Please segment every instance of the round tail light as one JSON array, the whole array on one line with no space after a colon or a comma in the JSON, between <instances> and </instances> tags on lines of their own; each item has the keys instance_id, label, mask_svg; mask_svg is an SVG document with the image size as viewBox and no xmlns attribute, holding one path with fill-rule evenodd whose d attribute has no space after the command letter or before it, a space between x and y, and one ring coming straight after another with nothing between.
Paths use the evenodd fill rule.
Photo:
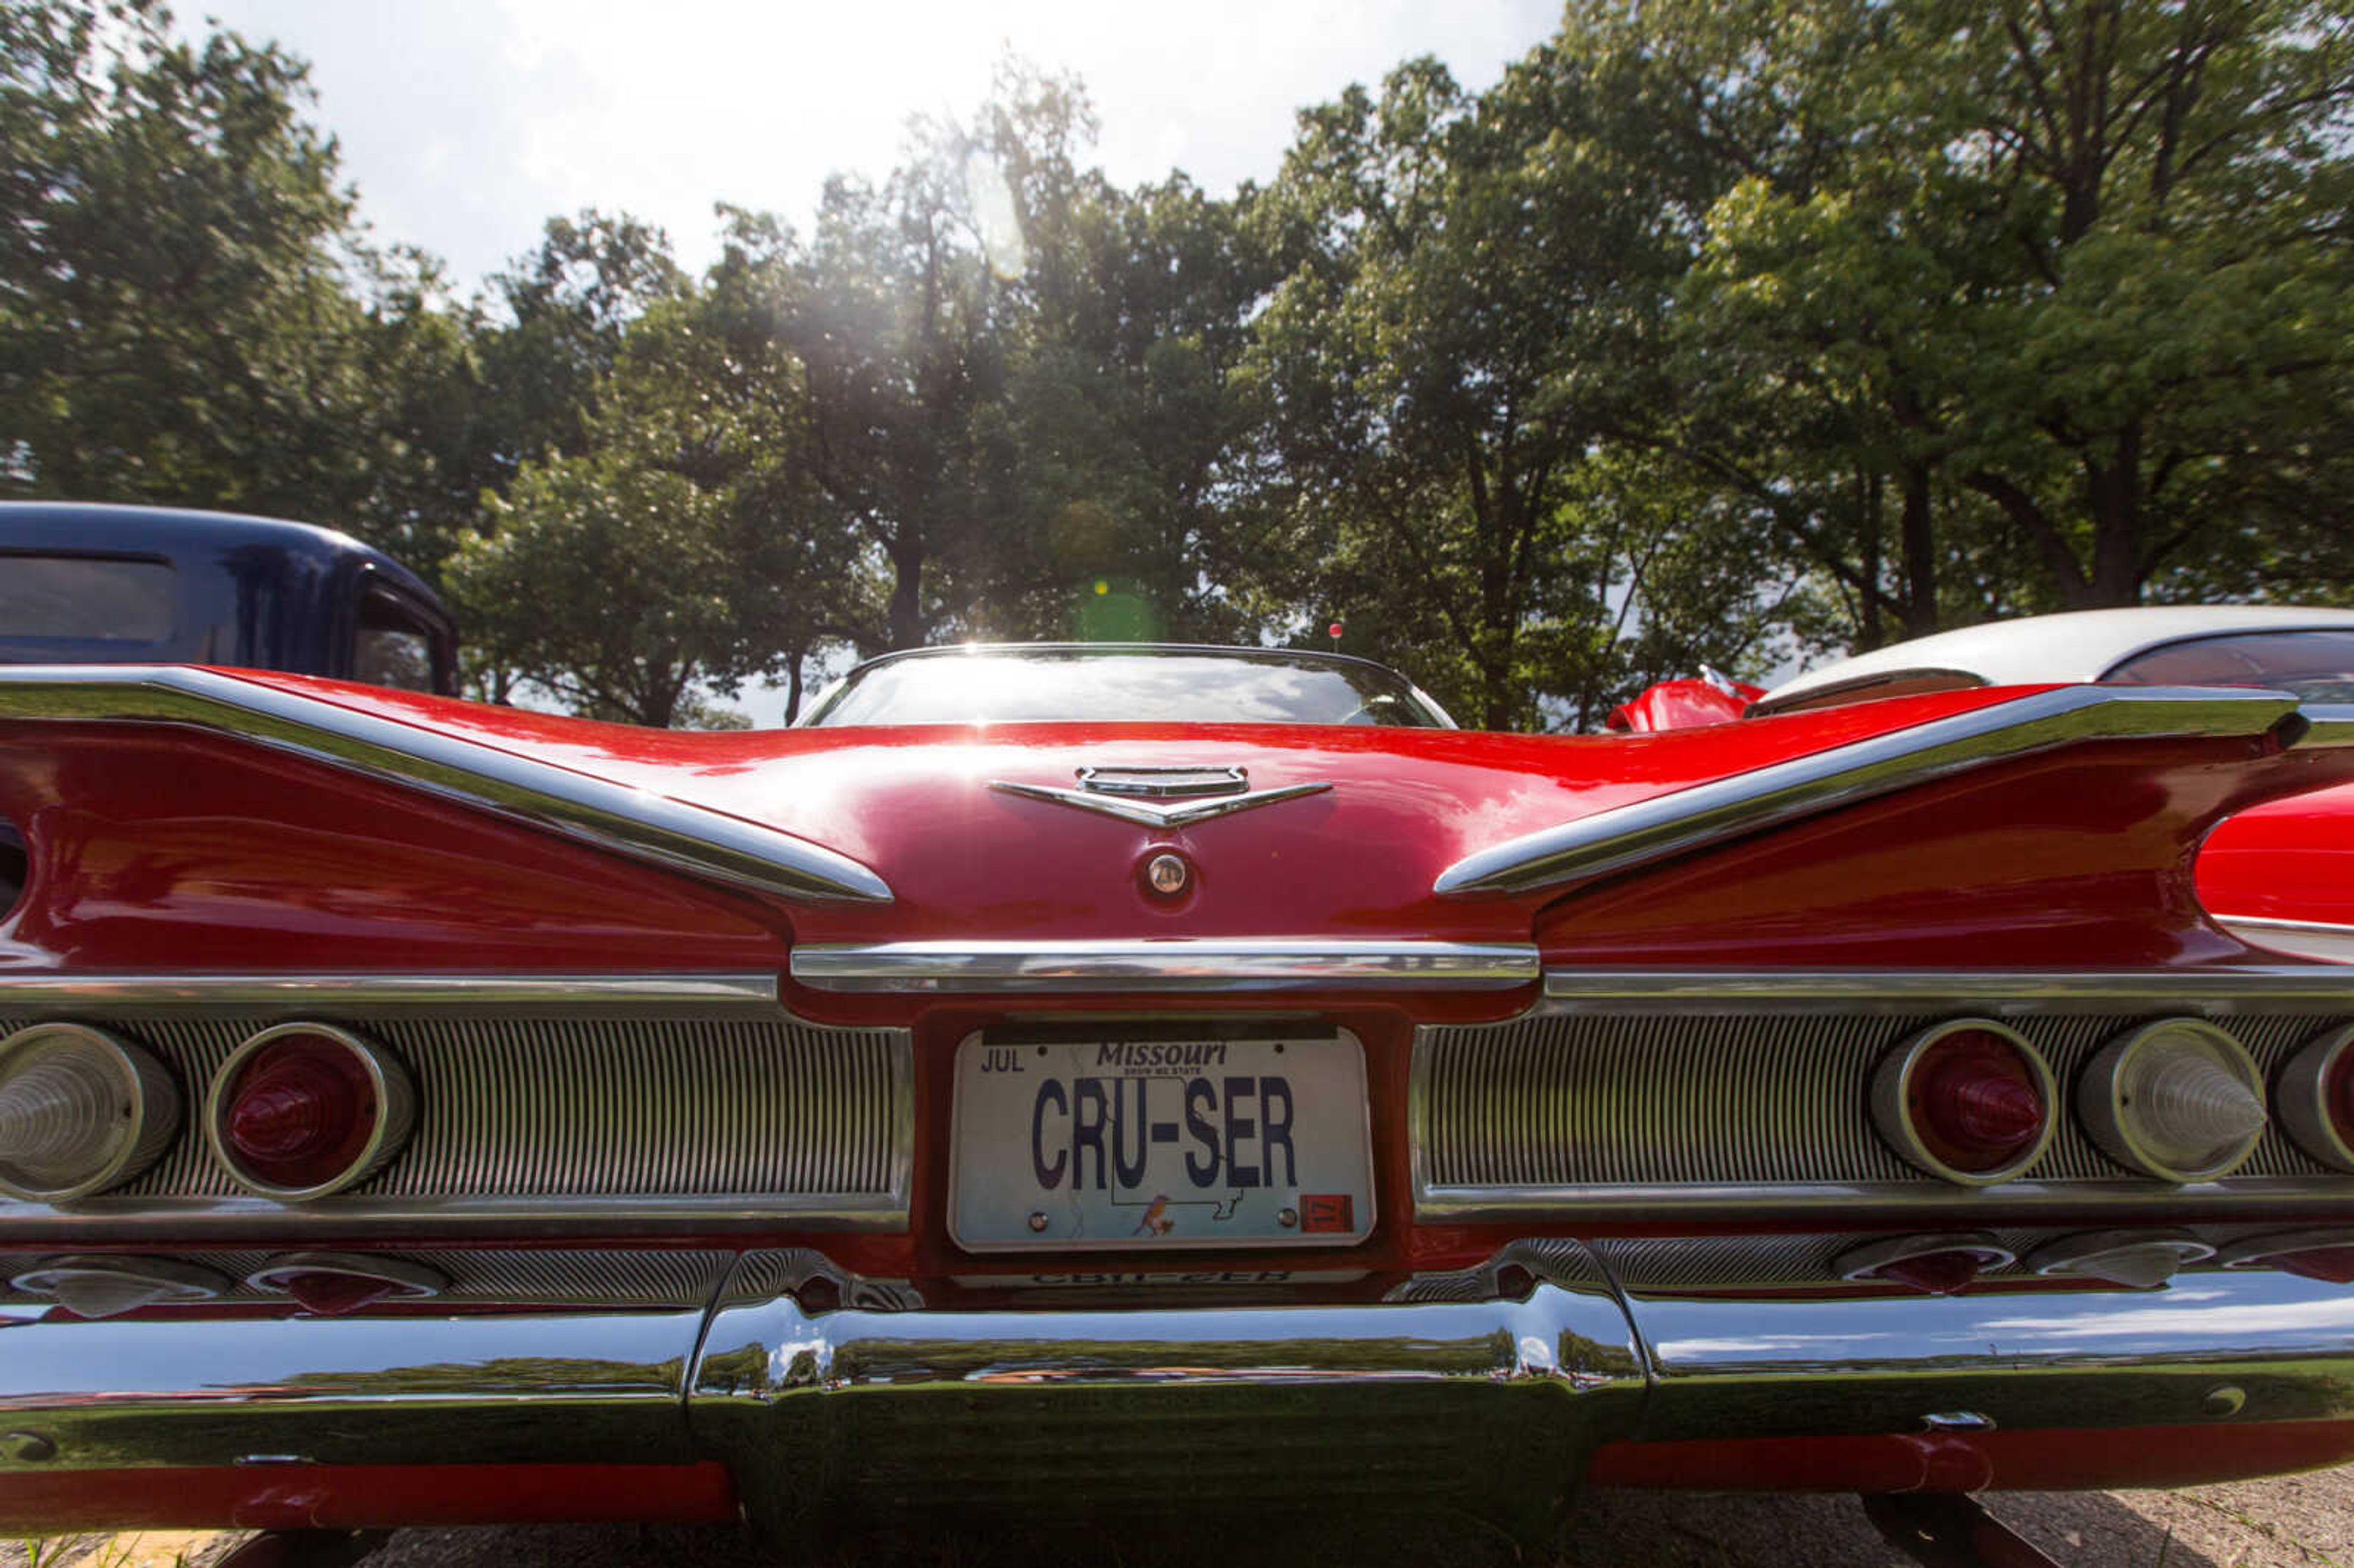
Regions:
<instances>
[{"instance_id":1,"label":"round tail light","mask_svg":"<svg viewBox=\"0 0 2354 1568\"><path fill-rule=\"evenodd\" d=\"M2096 1142L2118 1162L2166 1181L2189 1184L2226 1175L2251 1156L2266 1126L2263 1081L2247 1052L2229 1034L2201 1021L2161 1020L2111 1044L2094 1058L2079 1085L2079 1112Z\"/></svg>"},{"instance_id":2,"label":"round tail light","mask_svg":"<svg viewBox=\"0 0 2354 1568\"><path fill-rule=\"evenodd\" d=\"M63 1203L136 1177L161 1155L177 1127L181 1097L168 1074L144 1051L97 1030L76 1024L37 1024L0 1039L0 1192L35 1202Z\"/></svg>"},{"instance_id":3,"label":"round tail light","mask_svg":"<svg viewBox=\"0 0 2354 1568\"><path fill-rule=\"evenodd\" d=\"M289 1202L318 1198L344 1190L366 1179L397 1153L413 1123L414 1096L408 1078L395 1059L347 1031L325 1025L295 1022L266 1030L249 1038L233 1054L215 1080L207 1107L206 1132L216 1154L242 1186L263 1195Z\"/></svg>"},{"instance_id":4,"label":"round tail light","mask_svg":"<svg viewBox=\"0 0 2354 1568\"><path fill-rule=\"evenodd\" d=\"M2354 1040L2354 1026L2335 1030L2308 1044L2293 1057L2281 1074L2276 1102L2279 1116L2298 1146L2315 1159L2341 1171L2354 1171L2354 1052L2347 1048Z\"/></svg>"},{"instance_id":5,"label":"round tail light","mask_svg":"<svg viewBox=\"0 0 2354 1568\"><path fill-rule=\"evenodd\" d=\"M1872 1114L1884 1139L1909 1162L1935 1176L1964 1185L1987 1185L2014 1177L2041 1157L2056 1129L2056 1086L2049 1068L2034 1044L2004 1025L1988 1020L1966 1019L1941 1023L1907 1041L1881 1064L1872 1086Z\"/></svg>"}]
</instances>

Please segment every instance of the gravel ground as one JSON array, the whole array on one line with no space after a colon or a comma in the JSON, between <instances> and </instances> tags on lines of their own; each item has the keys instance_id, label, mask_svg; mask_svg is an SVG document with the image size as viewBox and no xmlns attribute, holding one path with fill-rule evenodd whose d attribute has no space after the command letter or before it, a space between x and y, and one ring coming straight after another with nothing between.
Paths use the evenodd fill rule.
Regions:
<instances>
[{"instance_id":1,"label":"gravel ground","mask_svg":"<svg viewBox=\"0 0 2354 1568\"><path fill-rule=\"evenodd\" d=\"M1815 1568L1819 1565L1906 1568L1911 1560L1882 1542L1852 1498L1787 1495L1746 1497L1629 1491L1589 1494L1549 1554L1523 1554L1480 1529L1442 1520L1347 1520L1253 1521L1247 1542L1227 1528L1173 1537L1160 1527L1054 1537L976 1531L944 1539L880 1542L817 1556L815 1568L1028 1568L1064 1562L1108 1568L1274 1568L1278 1564L1343 1563L1379 1568ZM1994 1495L1991 1511L2068 1568L2354 1568L2354 1467L2266 1481L2166 1491ZM367 1562L368 1568L759 1568L769 1562L737 1531L717 1528L546 1527L542 1529L403 1531ZM233 1543L224 1536L154 1534L48 1544L40 1568L201 1568ZM26 1547L0 1542L0 1568L27 1568Z\"/></svg>"}]
</instances>

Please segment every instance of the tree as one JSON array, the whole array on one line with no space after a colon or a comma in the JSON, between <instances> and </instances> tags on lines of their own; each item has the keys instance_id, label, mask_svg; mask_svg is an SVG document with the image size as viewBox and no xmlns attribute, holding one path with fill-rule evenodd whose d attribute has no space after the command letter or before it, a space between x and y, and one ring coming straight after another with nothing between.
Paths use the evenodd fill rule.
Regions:
<instances>
[{"instance_id":1,"label":"tree","mask_svg":"<svg viewBox=\"0 0 2354 1568\"><path fill-rule=\"evenodd\" d=\"M410 417L465 378L465 345L429 264L411 256L377 256L358 243L333 142L306 122L310 93L302 62L218 31L194 44L172 39L166 12L148 0L26 4L0 5L0 484L19 494L219 506L336 524L432 562L471 505L471 484L440 467L463 447L420 436Z\"/></svg>"},{"instance_id":2,"label":"tree","mask_svg":"<svg viewBox=\"0 0 2354 1568\"><path fill-rule=\"evenodd\" d=\"M1751 6L1727 32L1691 31L1681 7L1648 7L1618 37L1657 79L1685 84L1672 101L1688 136L1710 136L1734 178L1705 213L1705 251L1679 299L1682 362L1702 378L1692 418L1660 433L1787 528L1857 602L1859 641L1875 641L1883 617L1911 634L2002 609L2103 606L2230 580L2212 565L2298 553L2297 536L2343 531L2354 499L2331 460L2350 386L2349 107L2354 107L2354 33L2342 6L2286 4L1956 4L1954 0L1820 1L1802 7ZM2241 570L2239 592L2257 588L2261 569Z\"/></svg>"},{"instance_id":3,"label":"tree","mask_svg":"<svg viewBox=\"0 0 2354 1568\"><path fill-rule=\"evenodd\" d=\"M591 209L546 220L540 245L487 281L487 318L477 331L487 401L496 414L487 482L504 484L527 461L587 450L594 397L619 359L629 325L653 306L678 295L684 284L663 230L625 214L609 215Z\"/></svg>"},{"instance_id":4,"label":"tree","mask_svg":"<svg viewBox=\"0 0 2354 1568\"><path fill-rule=\"evenodd\" d=\"M1464 93L1436 61L1414 62L1392 74L1378 100L1360 90L1303 116L1301 138L1258 216L1288 270L1258 320L1247 373L1263 415L1265 501L1285 527L1278 590L1340 611L1482 725L1499 729L1543 722L1546 697L1574 694L1570 722L1590 719L1616 641L1606 629L1646 617L1628 604L1666 539L1628 529L1677 529L1681 520L1628 501L1596 465L1610 433L1628 423L1685 249L1660 172L1597 134L1596 80L1559 50L1539 49L1482 98Z\"/></svg>"},{"instance_id":5,"label":"tree","mask_svg":"<svg viewBox=\"0 0 2354 1568\"><path fill-rule=\"evenodd\" d=\"M634 322L594 404L580 452L528 461L505 497L486 500L493 528L462 546L453 573L456 594L485 669L537 684L585 715L651 726L708 721L707 691L732 696L744 680L787 666L799 694L799 655L811 646L848 568L832 536L794 526L816 513L806 492L789 399L799 368L787 360L746 364L712 323L707 301L683 295Z\"/></svg>"}]
</instances>

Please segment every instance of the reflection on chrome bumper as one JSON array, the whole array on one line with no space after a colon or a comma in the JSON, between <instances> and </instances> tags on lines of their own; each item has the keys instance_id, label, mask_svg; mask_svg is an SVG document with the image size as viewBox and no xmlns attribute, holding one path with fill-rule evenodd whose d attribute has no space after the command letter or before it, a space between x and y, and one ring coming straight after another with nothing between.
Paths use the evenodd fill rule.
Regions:
<instances>
[{"instance_id":1,"label":"reflection on chrome bumper","mask_svg":"<svg viewBox=\"0 0 2354 1568\"><path fill-rule=\"evenodd\" d=\"M912 1505L1012 1509L1414 1494L1535 1526L1602 1443L1913 1433L1957 1420L2003 1430L2354 1420L2354 1291L2261 1270L2188 1274L2157 1293L2041 1287L1937 1299L1624 1291L1577 1243L1548 1242L1514 1249L1503 1278L1521 1298L1395 1300L1368 1305L997 1311L888 1310L888 1298L851 1295L852 1308L811 1315L777 1288L776 1255L748 1255L716 1306L313 1319L251 1317L89 1322L0 1307L0 1428L41 1438L0 1453L0 1514L11 1484L39 1472L301 1461L335 1465L721 1460L732 1472L748 1513L771 1530Z\"/></svg>"}]
</instances>

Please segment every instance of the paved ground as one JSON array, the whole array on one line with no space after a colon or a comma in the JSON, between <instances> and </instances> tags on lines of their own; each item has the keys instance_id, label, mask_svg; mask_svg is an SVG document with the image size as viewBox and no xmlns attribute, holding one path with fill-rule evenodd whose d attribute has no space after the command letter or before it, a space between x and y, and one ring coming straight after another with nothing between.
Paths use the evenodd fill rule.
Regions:
<instances>
[{"instance_id":1,"label":"paved ground","mask_svg":"<svg viewBox=\"0 0 2354 1568\"><path fill-rule=\"evenodd\" d=\"M1175 1539L1158 1527L1061 1538L981 1533L831 1553L817 1560L821 1568L1032 1568L1056 1563L1102 1564L1106 1568L1274 1568L1278 1564L1353 1563L1364 1568L1904 1568L1911 1561L1881 1541L1851 1497L1733 1497L1654 1492L1593 1493L1566 1526L1553 1553L1522 1555L1490 1534L1446 1521L1291 1521L1254 1526L1247 1542L1218 1531ZM2170 1491L1995 1496L1992 1511L2069 1568L2354 1568L2354 1467L2267 1481ZM737 1531L719 1529L545 1528L519 1531L402 1531L366 1568L758 1568L768 1562ZM224 1538L180 1534L51 1544L35 1560L22 1544L0 1543L0 1568L199 1568L229 1544Z\"/></svg>"}]
</instances>

